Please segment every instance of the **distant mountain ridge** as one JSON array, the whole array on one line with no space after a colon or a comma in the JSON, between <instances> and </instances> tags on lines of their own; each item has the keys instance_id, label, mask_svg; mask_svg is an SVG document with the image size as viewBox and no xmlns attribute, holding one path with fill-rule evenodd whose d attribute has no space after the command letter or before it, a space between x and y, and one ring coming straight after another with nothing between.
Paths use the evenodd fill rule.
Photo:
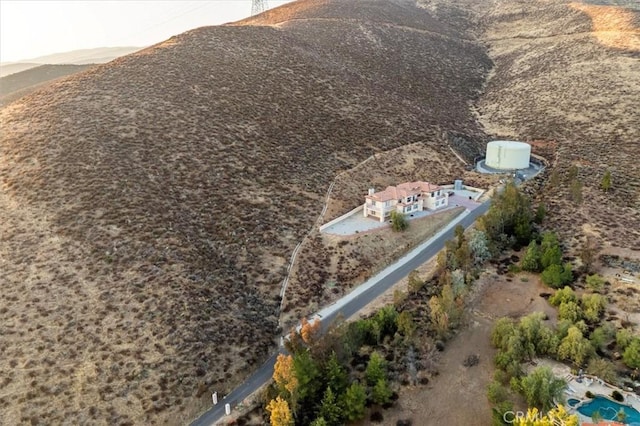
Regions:
<instances>
[{"instance_id":1,"label":"distant mountain ridge","mask_svg":"<svg viewBox=\"0 0 640 426\"><path fill-rule=\"evenodd\" d=\"M2 77L42 65L55 64L78 65L105 63L117 58L143 49L142 47L103 47L62 52L19 61L4 62L0 64L0 77Z\"/></svg>"}]
</instances>

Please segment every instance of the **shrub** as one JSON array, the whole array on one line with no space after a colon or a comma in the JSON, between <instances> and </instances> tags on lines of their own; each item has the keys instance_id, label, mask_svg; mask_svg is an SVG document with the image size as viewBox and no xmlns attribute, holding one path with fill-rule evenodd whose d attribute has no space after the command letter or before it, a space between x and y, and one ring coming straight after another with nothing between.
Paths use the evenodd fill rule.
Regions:
<instances>
[{"instance_id":1,"label":"shrub","mask_svg":"<svg viewBox=\"0 0 640 426\"><path fill-rule=\"evenodd\" d=\"M381 423L384 419L383 414L378 411L374 411L370 416L370 420L375 423Z\"/></svg>"},{"instance_id":2,"label":"shrub","mask_svg":"<svg viewBox=\"0 0 640 426\"><path fill-rule=\"evenodd\" d=\"M392 229L397 232L405 231L408 227L408 223L404 215L395 211L391 213L391 215Z\"/></svg>"},{"instance_id":3,"label":"shrub","mask_svg":"<svg viewBox=\"0 0 640 426\"><path fill-rule=\"evenodd\" d=\"M501 383L495 380L490 382L487 388L487 397L490 402L494 404L498 404L499 403L507 400L508 396L507 391Z\"/></svg>"},{"instance_id":4,"label":"shrub","mask_svg":"<svg viewBox=\"0 0 640 426\"><path fill-rule=\"evenodd\" d=\"M592 399L594 398L594 394L590 391L586 391L585 396L587 398Z\"/></svg>"},{"instance_id":5,"label":"shrub","mask_svg":"<svg viewBox=\"0 0 640 426\"><path fill-rule=\"evenodd\" d=\"M619 402L623 402L624 401L624 397L623 396L619 391L615 390L611 393L611 397L615 400Z\"/></svg>"}]
</instances>

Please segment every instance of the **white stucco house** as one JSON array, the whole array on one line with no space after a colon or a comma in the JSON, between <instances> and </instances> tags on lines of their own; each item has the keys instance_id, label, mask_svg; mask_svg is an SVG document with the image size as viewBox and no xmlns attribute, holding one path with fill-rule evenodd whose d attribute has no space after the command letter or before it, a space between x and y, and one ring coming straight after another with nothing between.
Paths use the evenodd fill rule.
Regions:
<instances>
[{"instance_id":1,"label":"white stucco house","mask_svg":"<svg viewBox=\"0 0 640 426\"><path fill-rule=\"evenodd\" d=\"M392 211L396 211L403 214L408 214L426 209L435 210L448 206L448 193L439 186L431 183L421 181L404 183L394 186L388 186L385 190L378 192L371 189L366 197L363 212L364 217L372 216L383 222L389 219Z\"/></svg>"}]
</instances>

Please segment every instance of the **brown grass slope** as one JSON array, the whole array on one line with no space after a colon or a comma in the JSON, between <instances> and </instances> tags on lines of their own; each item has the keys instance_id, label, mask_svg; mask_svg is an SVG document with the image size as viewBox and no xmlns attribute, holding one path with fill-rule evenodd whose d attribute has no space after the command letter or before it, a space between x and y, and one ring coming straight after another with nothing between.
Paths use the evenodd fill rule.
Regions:
<instances>
[{"instance_id":1,"label":"brown grass slope","mask_svg":"<svg viewBox=\"0 0 640 426\"><path fill-rule=\"evenodd\" d=\"M56 82L0 110L0 253L1 257L0 332L0 424L34 421L103 424L185 422L208 404L207 390L230 391L269 353L278 334L278 292L289 254L320 213L323 195L337 171L347 169L376 152L454 132L470 140L483 136L468 108L479 93L489 62L479 45L457 36L455 30L405 2L301 2L281 10L286 14L298 6L315 19L290 22L270 13L270 26L243 25L199 28L143 51ZM385 22L371 21L370 8L385 12Z\"/></svg>"},{"instance_id":2,"label":"brown grass slope","mask_svg":"<svg viewBox=\"0 0 640 426\"><path fill-rule=\"evenodd\" d=\"M73 74L87 69L94 65L43 65L2 77L0 77L0 107L5 105L30 93L55 79Z\"/></svg>"},{"instance_id":3,"label":"brown grass slope","mask_svg":"<svg viewBox=\"0 0 640 426\"><path fill-rule=\"evenodd\" d=\"M595 236L605 243L640 250L640 170L637 161L640 150L640 71L640 12L627 9L578 3L546 2L517 3L499 2L484 20L484 36L496 66L479 105L483 123L489 132L495 135L520 139L554 141L558 147L552 169L560 177L555 187L547 182L541 195L552 207L553 223L566 231L567 236L587 237L587 229L595 229ZM582 203L574 201L568 172L573 165L578 169L577 181L583 184ZM613 174L613 190L605 195L600 189L600 182L607 169Z\"/></svg>"}]
</instances>

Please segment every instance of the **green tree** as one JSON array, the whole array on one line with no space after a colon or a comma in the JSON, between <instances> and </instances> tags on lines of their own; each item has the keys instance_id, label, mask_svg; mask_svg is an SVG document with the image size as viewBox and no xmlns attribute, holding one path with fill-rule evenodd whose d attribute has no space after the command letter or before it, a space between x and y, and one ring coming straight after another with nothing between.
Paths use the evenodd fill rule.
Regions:
<instances>
[{"instance_id":1,"label":"green tree","mask_svg":"<svg viewBox=\"0 0 640 426\"><path fill-rule=\"evenodd\" d=\"M411 293L416 294L421 290L424 285L424 280L421 279L417 270L414 270L409 273L408 280L408 288Z\"/></svg>"},{"instance_id":2,"label":"green tree","mask_svg":"<svg viewBox=\"0 0 640 426\"><path fill-rule=\"evenodd\" d=\"M537 355L543 355L552 354L556 352L558 344L559 343L555 334L552 330L543 323L544 319L544 314L539 312L535 312L522 318L519 323L518 327L522 338L524 348L530 359Z\"/></svg>"},{"instance_id":3,"label":"green tree","mask_svg":"<svg viewBox=\"0 0 640 426\"><path fill-rule=\"evenodd\" d=\"M560 266L562 262L562 252L559 246L555 245L545 249L541 248L542 252L540 260L541 265L543 269L548 269L550 266L555 265Z\"/></svg>"},{"instance_id":4,"label":"green tree","mask_svg":"<svg viewBox=\"0 0 640 426\"><path fill-rule=\"evenodd\" d=\"M603 278L597 274L592 274L594 275L588 275L586 278L586 284L588 288L592 291L598 292L602 290L604 288L604 284L605 282Z\"/></svg>"},{"instance_id":5,"label":"green tree","mask_svg":"<svg viewBox=\"0 0 640 426\"><path fill-rule=\"evenodd\" d=\"M402 335L409 339L412 338L414 333L417 328L412 315L410 311L404 311L399 314L397 321L398 332Z\"/></svg>"},{"instance_id":6,"label":"green tree","mask_svg":"<svg viewBox=\"0 0 640 426\"><path fill-rule=\"evenodd\" d=\"M558 306L562 303L572 302L577 303L578 299L575 293L571 287L565 286L565 287L556 291L549 299L549 303L553 306Z\"/></svg>"},{"instance_id":7,"label":"green tree","mask_svg":"<svg viewBox=\"0 0 640 426\"><path fill-rule=\"evenodd\" d=\"M310 426L327 426L329 425L327 421L322 417L319 417L314 420L314 421L310 423Z\"/></svg>"},{"instance_id":8,"label":"green tree","mask_svg":"<svg viewBox=\"0 0 640 426\"><path fill-rule=\"evenodd\" d=\"M582 310L578 304L574 302L564 302L559 305L558 311L558 315L559 319L564 320L570 321L571 323L575 323L583 318L583 314Z\"/></svg>"},{"instance_id":9,"label":"green tree","mask_svg":"<svg viewBox=\"0 0 640 426\"><path fill-rule=\"evenodd\" d=\"M609 192L612 186L612 179L610 170L607 170L604 175L601 181L601 189L605 192Z\"/></svg>"},{"instance_id":10,"label":"green tree","mask_svg":"<svg viewBox=\"0 0 640 426\"><path fill-rule=\"evenodd\" d=\"M603 326L595 328L590 336L590 340L594 348L602 350L615 336L615 330L613 330L613 326L610 325L610 323L605 323Z\"/></svg>"},{"instance_id":11,"label":"green tree","mask_svg":"<svg viewBox=\"0 0 640 426\"><path fill-rule=\"evenodd\" d=\"M329 385L325 391L320 407L318 415L325 420L328 426L339 426L343 424L343 419L342 414L343 410L341 406L338 402L335 394Z\"/></svg>"},{"instance_id":12,"label":"green tree","mask_svg":"<svg viewBox=\"0 0 640 426\"><path fill-rule=\"evenodd\" d=\"M503 401L496 404L492 409L492 426L501 426L505 425L505 416L509 416L508 412L509 413L513 413L514 411L513 403L510 401Z\"/></svg>"},{"instance_id":13,"label":"green tree","mask_svg":"<svg viewBox=\"0 0 640 426\"><path fill-rule=\"evenodd\" d=\"M325 368L325 376L328 387L329 387L338 395L342 394L346 390L348 383L348 374L338 360L336 353L333 351L327 361Z\"/></svg>"},{"instance_id":14,"label":"green tree","mask_svg":"<svg viewBox=\"0 0 640 426\"><path fill-rule=\"evenodd\" d=\"M442 286L440 300L442 304L444 311L448 317L450 326L455 326L460 315L460 311L456 303L456 298L453 290L452 285L449 284Z\"/></svg>"},{"instance_id":15,"label":"green tree","mask_svg":"<svg viewBox=\"0 0 640 426\"><path fill-rule=\"evenodd\" d=\"M398 313L394 305L388 305L377 311L374 320L377 324L379 329L380 329L381 337L388 336L393 336L397 329L397 322Z\"/></svg>"},{"instance_id":16,"label":"green tree","mask_svg":"<svg viewBox=\"0 0 640 426\"><path fill-rule=\"evenodd\" d=\"M587 373L598 377L609 383L615 383L617 375L615 370L615 366L611 362L601 358L593 357L589 362L587 368Z\"/></svg>"},{"instance_id":17,"label":"green tree","mask_svg":"<svg viewBox=\"0 0 640 426\"><path fill-rule=\"evenodd\" d=\"M564 267L557 265L552 265L547 268L542 272L541 276L541 280L547 285L553 288L559 288L566 284L573 282L573 275L572 271L571 264L565 263Z\"/></svg>"},{"instance_id":18,"label":"green tree","mask_svg":"<svg viewBox=\"0 0 640 426\"><path fill-rule=\"evenodd\" d=\"M545 366L536 368L528 375L521 379L521 388L525 398L529 406L537 407L546 412L550 410L554 405L554 400L563 401L563 393L567 383L563 379L556 378L550 368Z\"/></svg>"},{"instance_id":19,"label":"green tree","mask_svg":"<svg viewBox=\"0 0 640 426\"><path fill-rule=\"evenodd\" d=\"M490 382L487 388L487 396L489 400L492 404L496 404L508 399L508 393L504 386L498 381L494 380Z\"/></svg>"},{"instance_id":20,"label":"green tree","mask_svg":"<svg viewBox=\"0 0 640 426\"><path fill-rule=\"evenodd\" d=\"M451 286L453 293L453 298L457 299L465 294L466 289L465 274L462 270L456 268L451 274Z\"/></svg>"},{"instance_id":21,"label":"green tree","mask_svg":"<svg viewBox=\"0 0 640 426\"><path fill-rule=\"evenodd\" d=\"M362 419L365 413L366 395L366 391L364 387L355 381L347 388L344 399L345 417L349 422L353 422Z\"/></svg>"},{"instance_id":22,"label":"green tree","mask_svg":"<svg viewBox=\"0 0 640 426\"><path fill-rule=\"evenodd\" d=\"M558 349L558 357L561 359L567 359L572 361L577 366L582 366L586 360L590 357L593 352L593 348L588 340L584 337L582 332L575 325L568 328L567 336L560 342Z\"/></svg>"},{"instance_id":23,"label":"green tree","mask_svg":"<svg viewBox=\"0 0 640 426\"><path fill-rule=\"evenodd\" d=\"M630 368L636 369L640 368L640 338L634 338L631 342L626 348L623 354L623 361L626 366Z\"/></svg>"},{"instance_id":24,"label":"green tree","mask_svg":"<svg viewBox=\"0 0 640 426\"><path fill-rule=\"evenodd\" d=\"M616 343L620 349L624 350L632 341L633 340L633 336L631 332L627 329L625 328L621 328L616 334Z\"/></svg>"},{"instance_id":25,"label":"green tree","mask_svg":"<svg viewBox=\"0 0 640 426\"><path fill-rule=\"evenodd\" d=\"M491 253L487 236L485 232L474 229L471 231L468 246L471 252L472 259L475 266L479 266L482 265L491 258Z\"/></svg>"},{"instance_id":26,"label":"green tree","mask_svg":"<svg viewBox=\"0 0 640 426\"><path fill-rule=\"evenodd\" d=\"M391 226L393 231L400 232L405 231L409 225L404 214L400 213L396 211L391 211Z\"/></svg>"},{"instance_id":27,"label":"green tree","mask_svg":"<svg viewBox=\"0 0 640 426\"><path fill-rule=\"evenodd\" d=\"M322 384L320 379L321 375L320 369L307 350L295 354L293 358L293 367L298 384L297 389L297 397L295 400L294 411L298 412L298 408L304 411L313 406L315 402L319 399Z\"/></svg>"},{"instance_id":28,"label":"green tree","mask_svg":"<svg viewBox=\"0 0 640 426\"><path fill-rule=\"evenodd\" d=\"M443 336L446 334L449 329L450 324L448 315L443 308L442 304L438 296L432 296L429 301L429 305L431 314L431 320L438 335Z\"/></svg>"},{"instance_id":29,"label":"green tree","mask_svg":"<svg viewBox=\"0 0 640 426\"><path fill-rule=\"evenodd\" d=\"M386 379L386 362L382 356L378 352L374 351L371 355L365 371L365 375L367 382L369 386L374 386L378 380L382 379Z\"/></svg>"},{"instance_id":30,"label":"green tree","mask_svg":"<svg viewBox=\"0 0 640 426\"><path fill-rule=\"evenodd\" d=\"M531 224L533 217L529 200L527 196L521 192L513 182L509 182L505 186L503 190L494 195L490 209L484 216L479 219L478 225L479 229L486 233L488 239L496 245L498 249L503 249L515 244L524 245L528 244L531 239L533 231Z\"/></svg>"},{"instance_id":31,"label":"green tree","mask_svg":"<svg viewBox=\"0 0 640 426\"><path fill-rule=\"evenodd\" d=\"M541 268L541 255L539 247L536 241L531 241L526 250L521 262L521 268L526 271L533 272L539 272Z\"/></svg>"},{"instance_id":32,"label":"green tree","mask_svg":"<svg viewBox=\"0 0 640 426\"><path fill-rule=\"evenodd\" d=\"M507 317L502 317L497 320L492 330L491 335L491 340L493 345L497 348L503 350L507 350L511 338L516 332L516 326L513 320Z\"/></svg>"},{"instance_id":33,"label":"green tree","mask_svg":"<svg viewBox=\"0 0 640 426\"><path fill-rule=\"evenodd\" d=\"M540 244L541 252L543 253L550 249L550 248L559 247L559 241L556 233L551 231L547 231L542 234L542 239ZM555 262L559 264L561 262Z\"/></svg>"},{"instance_id":34,"label":"green tree","mask_svg":"<svg viewBox=\"0 0 640 426\"><path fill-rule=\"evenodd\" d=\"M375 404L382 405L389 403L393 394L388 382L385 378L380 378L373 387L371 392L372 400Z\"/></svg>"},{"instance_id":35,"label":"green tree","mask_svg":"<svg viewBox=\"0 0 640 426\"><path fill-rule=\"evenodd\" d=\"M540 203L537 208L535 214L534 220L537 224L541 224L546 216L547 212L546 206L544 203Z\"/></svg>"},{"instance_id":36,"label":"green tree","mask_svg":"<svg viewBox=\"0 0 640 426\"><path fill-rule=\"evenodd\" d=\"M600 321L602 313L604 313L606 306L606 299L602 296L598 294L585 294L582 298L581 304L584 315L585 320L593 324L597 323Z\"/></svg>"}]
</instances>

